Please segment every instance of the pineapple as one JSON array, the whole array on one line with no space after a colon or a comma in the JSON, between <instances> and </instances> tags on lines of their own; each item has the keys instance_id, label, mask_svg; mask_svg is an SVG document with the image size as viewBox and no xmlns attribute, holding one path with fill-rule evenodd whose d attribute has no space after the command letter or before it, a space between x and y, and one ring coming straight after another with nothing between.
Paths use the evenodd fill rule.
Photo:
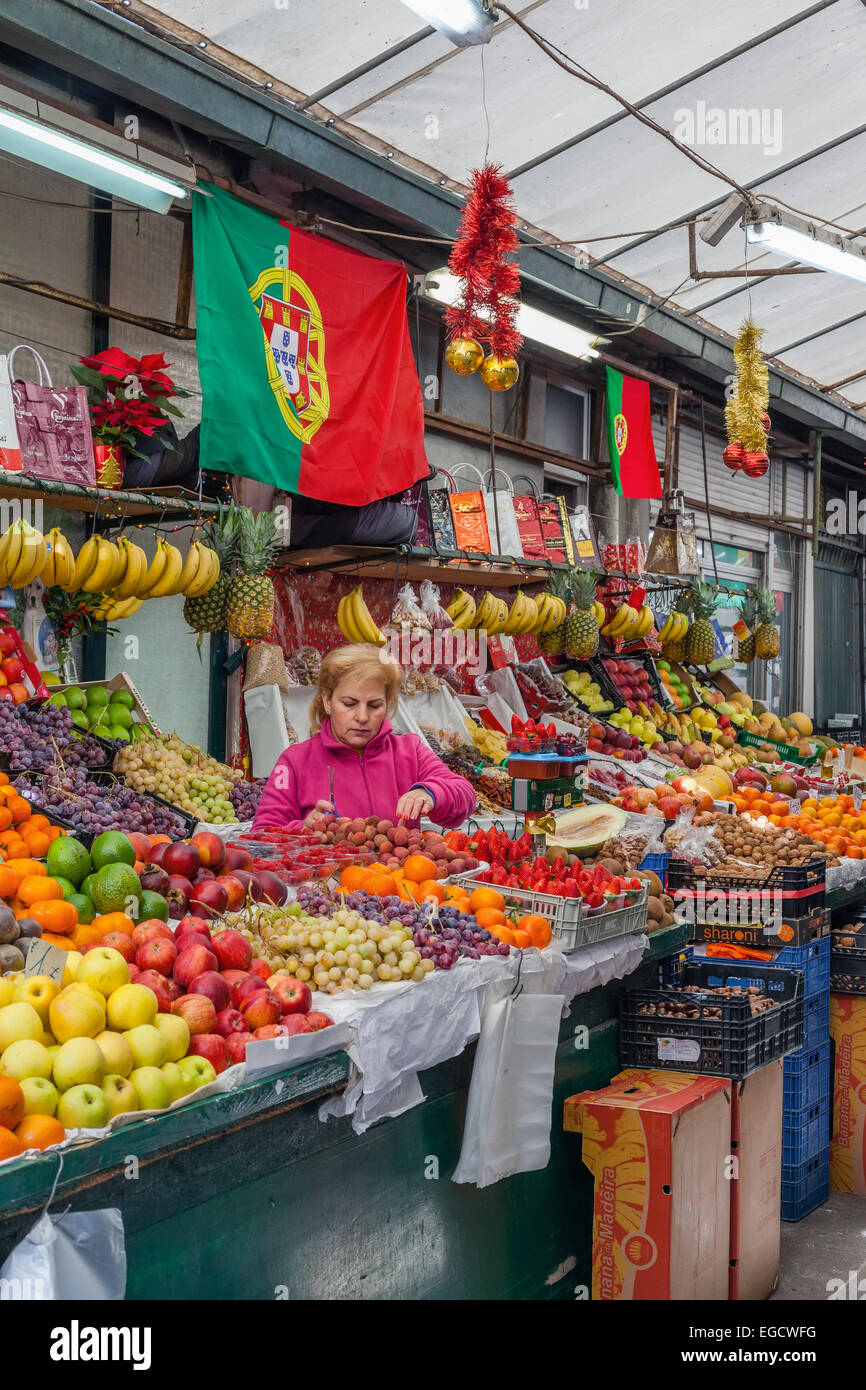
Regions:
<instances>
[{"instance_id":1,"label":"pineapple","mask_svg":"<svg viewBox=\"0 0 866 1390\"><path fill-rule=\"evenodd\" d=\"M540 634L537 639L539 648L546 656L559 656L563 654L565 646L565 621L551 632ZM561 572L553 572L549 588L553 594L565 601L567 596L567 581Z\"/></svg>"},{"instance_id":2,"label":"pineapple","mask_svg":"<svg viewBox=\"0 0 866 1390\"><path fill-rule=\"evenodd\" d=\"M714 659L715 651L715 635L710 620L718 604L718 594L712 585L697 580L691 589L692 606L695 618L688 632L686 640L686 656L688 663L705 666Z\"/></svg>"},{"instance_id":3,"label":"pineapple","mask_svg":"<svg viewBox=\"0 0 866 1390\"><path fill-rule=\"evenodd\" d=\"M779 631L775 624L776 605L774 591L767 589L757 591L755 596L757 604L759 623L754 633L754 651L757 658L763 660L771 660L779 655L780 647Z\"/></svg>"},{"instance_id":4,"label":"pineapple","mask_svg":"<svg viewBox=\"0 0 866 1390\"><path fill-rule=\"evenodd\" d=\"M585 660L596 654L599 641L599 626L594 610L597 576L592 570L571 570L570 585L572 600L564 625L565 652L571 658Z\"/></svg>"},{"instance_id":5,"label":"pineapple","mask_svg":"<svg viewBox=\"0 0 866 1390\"><path fill-rule=\"evenodd\" d=\"M238 569L229 587L227 605L227 627L232 636L248 641L263 640L269 636L273 625L275 593L273 583L265 573L280 543L275 536L276 521L273 513L265 512L255 515L247 508L241 508L238 541Z\"/></svg>"},{"instance_id":6,"label":"pineapple","mask_svg":"<svg viewBox=\"0 0 866 1390\"><path fill-rule=\"evenodd\" d=\"M741 641L738 638L737 657L739 662L749 664L755 659L755 623L757 615L757 604L754 596L750 594L745 598L740 606L740 615L749 628L750 632L748 637Z\"/></svg>"},{"instance_id":7,"label":"pineapple","mask_svg":"<svg viewBox=\"0 0 866 1390\"><path fill-rule=\"evenodd\" d=\"M207 539L217 554L220 561L220 575L215 585L202 597L185 599L183 614L187 625L197 633L199 651L204 633L217 631L225 626L230 567L235 553L239 528L239 512L232 501L228 508L220 513L217 519L209 524L206 529Z\"/></svg>"}]
</instances>

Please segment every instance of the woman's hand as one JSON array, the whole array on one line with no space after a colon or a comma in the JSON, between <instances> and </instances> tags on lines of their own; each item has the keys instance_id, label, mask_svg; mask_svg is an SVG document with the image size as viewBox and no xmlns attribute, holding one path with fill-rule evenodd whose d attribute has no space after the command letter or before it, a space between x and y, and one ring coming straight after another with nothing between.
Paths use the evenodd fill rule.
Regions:
<instances>
[{"instance_id":1,"label":"woman's hand","mask_svg":"<svg viewBox=\"0 0 866 1390\"><path fill-rule=\"evenodd\" d=\"M398 820L415 820L428 813L433 809L434 803L433 797L422 788L412 788L399 799L396 808L396 816Z\"/></svg>"},{"instance_id":2,"label":"woman's hand","mask_svg":"<svg viewBox=\"0 0 866 1390\"><path fill-rule=\"evenodd\" d=\"M316 805L308 814L303 824L308 828L315 829L325 817L334 813L334 808L331 802L323 800L319 800Z\"/></svg>"}]
</instances>

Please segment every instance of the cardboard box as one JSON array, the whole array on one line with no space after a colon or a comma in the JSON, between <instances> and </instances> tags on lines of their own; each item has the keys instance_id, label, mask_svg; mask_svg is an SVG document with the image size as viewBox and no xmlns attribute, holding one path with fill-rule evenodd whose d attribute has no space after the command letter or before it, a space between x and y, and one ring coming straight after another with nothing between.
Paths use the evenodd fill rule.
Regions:
<instances>
[{"instance_id":1,"label":"cardboard box","mask_svg":"<svg viewBox=\"0 0 866 1390\"><path fill-rule=\"evenodd\" d=\"M723 1301L728 1298L731 1183L724 1180L725 1165L730 1159L731 1085L729 1080L676 1072L640 1071L635 1069L619 1074L605 1090L573 1096L565 1104L565 1128L583 1133L583 1161L594 1176L592 1292L593 1300L674 1300Z\"/></svg>"},{"instance_id":2,"label":"cardboard box","mask_svg":"<svg viewBox=\"0 0 866 1390\"><path fill-rule=\"evenodd\" d=\"M783 1113L783 1063L780 1059L732 1087L731 1126L731 1153L732 1157L731 1194L729 1297L734 1302L769 1298L778 1285L780 1260L782 1135Z\"/></svg>"},{"instance_id":3,"label":"cardboard box","mask_svg":"<svg viewBox=\"0 0 866 1390\"><path fill-rule=\"evenodd\" d=\"M835 1048L833 1134L830 1149L830 1185L833 1190L866 1195L866 1079L866 996L830 993L830 1029Z\"/></svg>"},{"instance_id":4,"label":"cardboard box","mask_svg":"<svg viewBox=\"0 0 866 1390\"><path fill-rule=\"evenodd\" d=\"M100 687L112 692L123 690L131 694L134 700L134 710L138 720L147 724L158 734L160 731L135 685L126 673L122 672L113 677L100 681L77 682L51 687L50 693L62 692L70 688L71 684L85 692L92 687Z\"/></svg>"}]
</instances>

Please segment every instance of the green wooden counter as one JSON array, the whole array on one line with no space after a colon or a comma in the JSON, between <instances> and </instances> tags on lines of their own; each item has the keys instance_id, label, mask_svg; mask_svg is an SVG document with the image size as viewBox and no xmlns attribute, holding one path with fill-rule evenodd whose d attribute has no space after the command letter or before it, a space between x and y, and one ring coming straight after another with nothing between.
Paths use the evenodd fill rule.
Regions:
<instances>
[{"instance_id":1,"label":"green wooden counter","mask_svg":"<svg viewBox=\"0 0 866 1390\"><path fill-rule=\"evenodd\" d=\"M52 1210L120 1207L128 1241L128 1299L504 1299L575 1298L589 1281L592 1186L579 1158L579 1139L562 1131L562 1102L576 1091L603 1086L618 1069L615 983L577 999L562 1026L555 1076L551 1159L545 1171L515 1176L482 1190L450 1181L459 1156L474 1048L420 1076L427 1102L357 1137L347 1119L318 1121L319 1102L345 1085L350 1063L342 1053L127 1127L100 1142L67 1151ZM56 1154L5 1164L0 1171L0 1263L38 1218L57 1170ZM655 933L648 952L629 983L654 983L658 959L685 944L685 927Z\"/></svg>"}]
</instances>

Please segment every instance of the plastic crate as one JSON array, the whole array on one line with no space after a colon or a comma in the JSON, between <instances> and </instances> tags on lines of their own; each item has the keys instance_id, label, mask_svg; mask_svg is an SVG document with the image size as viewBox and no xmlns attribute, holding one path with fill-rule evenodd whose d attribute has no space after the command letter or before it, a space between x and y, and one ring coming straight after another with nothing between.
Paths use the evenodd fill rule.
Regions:
<instances>
[{"instance_id":1,"label":"plastic crate","mask_svg":"<svg viewBox=\"0 0 866 1390\"><path fill-rule=\"evenodd\" d=\"M800 946L787 946L781 949L774 955L773 964L802 971L804 975L804 999L809 999L817 994L826 993L830 987L830 951L831 939L828 934L816 940Z\"/></svg>"},{"instance_id":2,"label":"plastic crate","mask_svg":"<svg viewBox=\"0 0 866 1390\"><path fill-rule=\"evenodd\" d=\"M641 870L655 873L660 880L663 886L666 886L667 867L671 857L670 851L647 854L638 867Z\"/></svg>"},{"instance_id":3,"label":"plastic crate","mask_svg":"<svg viewBox=\"0 0 866 1390\"><path fill-rule=\"evenodd\" d=\"M506 898L518 902L523 912L542 915L550 922L553 934L559 938L564 952L570 953L585 945L646 930L648 889L644 884L632 905L589 914L584 912L582 898L563 899L557 896L513 887L504 887L500 890ZM471 888L480 886L477 872L455 876L452 881Z\"/></svg>"},{"instance_id":4,"label":"plastic crate","mask_svg":"<svg viewBox=\"0 0 866 1390\"><path fill-rule=\"evenodd\" d=\"M832 931L831 938L830 973L831 987L835 993L866 994L866 933L852 933L841 927ZM860 943L862 934L862 944L843 945L839 943L850 941Z\"/></svg>"},{"instance_id":5,"label":"plastic crate","mask_svg":"<svg viewBox=\"0 0 866 1390\"><path fill-rule=\"evenodd\" d=\"M739 729L736 736L737 742L744 746L757 747L768 745L777 751L783 761L803 766L815 763L820 760L816 753L804 754L799 752L797 748L787 744L755 734L743 729Z\"/></svg>"},{"instance_id":6,"label":"plastic crate","mask_svg":"<svg viewBox=\"0 0 866 1390\"><path fill-rule=\"evenodd\" d=\"M797 1111L783 1111L782 1150L783 1165L797 1166L821 1153L827 1146L830 1140L830 1102L828 1096Z\"/></svg>"},{"instance_id":7,"label":"plastic crate","mask_svg":"<svg viewBox=\"0 0 866 1390\"><path fill-rule=\"evenodd\" d=\"M829 1009L830 1005L829 991L825 994L819 994L804 1000L803 1011L803 1046L809 1048L817 1046L826 1041L829 1035Z\"/></svg>"},{"instance_id":8,"label":"plastic crate","mask_svg":"<svg viewBox=\"0 0 866 1390\"><path fill-rule=\"evenodd\" d=\"M829 1199L829 1147L822 1152L799 1165L782 1165L781 1176L781 1219L790 1222L797 1222Z\"/></svg>"},{"instance_id":9,"label":"plastic crate","mask_svg":"<svg viewBox=\"0 0 866 1390\"><path fill-rule=\"evenodd\" d=\"M802 1045L803 977L792 971L753 962L739 963L691 960L683 966L680 989L623 989L620 998L619 1043L621 1064L644 1069L688 1070L740 1080ZM734 982L745 989L754 984L779 1001L775 1007L753 1017L747 996L726 998L710 993L681 993L684 986L696 986L707 989ZM675 1002L687 1004L697 1010L695 1017L679 1018L657 1013L660 1008Z\"/></svg>"},{"instance_id":10,"label":"plastic crate","mask_svg":"<svg viewBox=\"0 0 866 1390\"><path fill-rule=\"evenodd\" d=\"M783 1078L783 1102L785 1114L799 1111L825 1098L830 1099L832 1094L831 1045L828 1039L820 1044L802 1048L799 1052L791 1054L784 1059Z\"/></svg>"},{"instance_id":11,"label":"plastic crate","mask_svg":"<svg viewBox=\"0 0 866 1390\"><path fill-rule=\"evenodd\" d=\"M747 906L756 910L746 920L760 920L764 904L744 895L772 893L774 897L773 908L777 906L775 898L778 893L783 919L795 919L812 914L815 909L824 908L826 892L826 860L820 859L812 860L801 866L776 866L763 877L748 880L722 875L707 877L704 869L672 856L668 866L667 891L672 894L679 892L682 900L698 894L698 884L702 885L705 894L722 892L728 895L741 895L733 899L738 909ZM738 910L736 918L742 917L742 912ZM718 904L718 897L710 900Z\"/></svg>"},{"instance_id":12,"label":"plastic crate","mask_svg":"<svg viewBox=\"0 0 866 1390\"><path fill-rule=\"evenodd\" d=\"M765 921L726 923L695 921L692 927L692 941L704 944L735 944L762 950L776 951L779 947L781 929L788 940L788 947L799 948L823 937L829 932L830 912L824 907L817 907L805 916L788 917L783 915L780 922L774 915ZM730 906L730 915L739 919L743 914L735 899Z\"/></svg>"}]
</instances>

